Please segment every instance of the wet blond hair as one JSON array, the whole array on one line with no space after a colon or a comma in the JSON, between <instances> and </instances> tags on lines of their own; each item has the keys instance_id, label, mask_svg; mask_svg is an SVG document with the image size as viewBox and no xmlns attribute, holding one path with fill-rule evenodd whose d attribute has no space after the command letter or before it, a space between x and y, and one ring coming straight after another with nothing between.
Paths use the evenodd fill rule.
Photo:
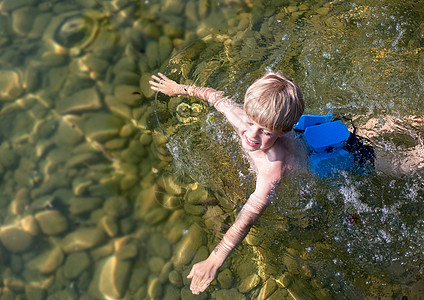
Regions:
<instances>
[{"instance_id":1,"label":"wet blond hair","mask_svg":"<svg viewBox=\"0 0 424 300\"><path fill-rule=\"evenodd\" d=\"M304 109L304 103L302 94L298 85L290 79L279 72L270 72L255 81L247 90L244 100L244 109L247 115L250 119L272 131L278 131L284 133L290 131L303 113Z\"/></svg>"}]
</instances>

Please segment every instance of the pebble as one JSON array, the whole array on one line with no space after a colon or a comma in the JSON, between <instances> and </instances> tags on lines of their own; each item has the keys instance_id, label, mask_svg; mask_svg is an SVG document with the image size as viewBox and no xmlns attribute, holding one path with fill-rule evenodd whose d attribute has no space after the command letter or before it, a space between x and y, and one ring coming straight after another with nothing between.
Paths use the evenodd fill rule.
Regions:
<instances>
[{"instance_id":1,"label":"pebble","mask_svg":"<svg viewBox=\"0 0 424 300\"><path fill-rule=\"evenodd\" d=\"M162 176L158 181L158 182L162 188L164 188L167 193L171 195L181 195L183 192L184 191L182 186L181 185L177 183L176 179L172 176L170 175L165 175L167 176Z\"/></svg>"},{"instance_id":2,"label":"pebble","mask_svg":"<svg viewBox=\"0 0 424 300\"><path fill-rule=\"evenodd\" d=\"M113 72L115 75L120 73L123 72L135 72L137 71L136 66L136 62L133 58L125 56L122 56L113 66Z\"/></svg>"},{"instance_id":3,"label":"pebble","mask_svg":"<svg viewBox=\"0 0 424 300\"><path fill-rule=\"evenodd\" d=\"M99 245L104 242L106 236L103 232L97 229L93 228L81 228L68 234L61 242L61 246L65 253L71 253L75 252L89 249Z\"/></svg>"},{"instance_id":4,"label":"pebble","mask_svg":"<svg viewBox=\"0 0 424 300\"><path fill-rule=\"evenodd\" d=\"M41 82L40 77L41 77L39 72L36 67L28 66L25 70L23 79L22 86L27 92L32 92L36 91L39 87Z\"/></svg>"},{"instance_id":5,"label":"pebble","mask_svg":"<svg viewBox=\"0 0 424 300\"><path fill-rule=\"evenodd\" d=\"M255 288L260 284L261 280L261 278L256 274L252 274L242 279L238 287L238 289L241 293L245 294L250 292L251 290Z\"/></svg>"},{"instance_id":6,"label":"pebble","mask_svg":"<svg viewBox=\"0 0 424 300\"><path fill-rule=\"evenodd\" d=\"M64 264L64 276L68 279L75 279L84 271L90 266L91 262L91 260L88 254L84 251L80 251L80 252L71 253L68 255Z\"/></svg>"},{"instance_id":7,"label":"pebble","mask_svg":"<svg viewBox=\"0 0 424 300\"><path fill-rule=\"evenodd\" d=\"M39 12L36 8L28 6L25 6L12 11L12 28L14 32L18 35L22 37L25 37L31 30L33 26L34 21L37 16Z\"/></svg>"},{"instance_id":8,"label":"pebble","mask_svg":"<svg viewBox=\"0 0 424 300\"><path fill-rule=\"evenodd\" d=\"M144 216L144 219L148 224L153 225L157 224L163 221L167 218L169 214L168 210L159 207L153 209Z\"/></svg>"},{"instance_id":9,"label":"pebble","mask_svg":"<svg viewBox=\"0 0 424 300\"><path fill-rule=\"evenodd\" d=\"M151 280L150 281L148 285L148 290L147 292L150 299L160 299L163 294L163 287L158 278L156 277Z\"/></svg>"},{"instance_id":10,"label":"pebble","mask_svg":"<svg viewBox=\"0 0 424 300\"><path fill-rule=\"evenodd\" d=\"M148 241L149 246L155 255L159 256L166 260L170 259L172 254L171 250L172 251L170 242L166 239L159 233L152 233Z\"/></svg>"},{"instance_id":11,"label":"pebble","mask_svg":"<svg viewBox=\"0 0 424 300\"><path fill-rule=\"evenodd\" d=\"M20 96L23 92L23 88L20 81L19 75L15 71L9 70L0 70L0 86L2 87L0 91L0 101L8 101L13 100Z\"/></svg>"},{"instance_id":12,"label":"pebble","mask_svg":"<svg viewBox=\"0 0 424 300\"><path fill-rule=\"evenodd\" d=\"M117 85L119 86L115 86L114 93L115 98L119 99L119 101L129 106L133 106L133 107L141 105L143 99L138 86L128 85ZM139 80L137 77L137 84Z\"/></svg>"},{"instance_id":13,"label":"pebble","mask_svg":"<svg viewBox=\"0 0 424 300\"><path fill-rule=\"evenodd\" d=\"M215 299L218 300L229 300L227 299L236 300L245 300L246 298L245 296L237 291L237 289L221 289L215 292Z\"/></svg>"},{"instance_id":14,"label":"pebble","mask_svg":"<svg viewBox=\"0 0 424 300\"><path fill-rule=\"evenodd\" d=\"M277 283L272 279L268 279L262 287L258 296L258 300L264 300L269 298L277 289Z\"/></svg>"},{"instance_id":15,"label":"pebble","mask_svg":"<svg viewBox=\"0 0 424 300\"><path fill-rule=\"evenodd\" d=\"M209 251L207 247L203 245L204 246L199 247L199 248L196 253L194 257L193 256L192 264L200 262L208 258L209 254Z\"/></svg>"},{"instance_id":16,"label":"pebble","mask_svg":"<svg viewBox=\"0 0 424 300\"><path fill-rule=\"evenodd\" d=\"M84 137L80 131L78 129L74 123L61 119L58 126L57 131L55 135L55 138L59 145L60 144L65 145L74 146L78 144L82 141Z\"/></svg>"},{"instance_id":17,"label":"pebble","mask_svg":"<svg viewBox=\"0 0 424 300\"><path fill-rule=\"evenodd\" d=\"M198 189L192 190L188 190L184 198L185 201L190 204L196 205L200 205L204 203L207 199L209 195L208 191L205 188L201 187L196 188Z\"/></svg>"},{"instance_id":18,"label":"pebble","mask_svg":"<svg viewBox=\"0 0 424 300\"><path fill-rule=\"evenodd\" d=\"M41 58L43 66L44 67L49 68L62 66L68 62L68 57L64 55L62 55L52 52L47 52L43 54Z\"/></svg>"},{"instance_id":19,"label":"pebble","mask_svg":"<svg viewBox=\"0 0 424 300\"><path fill-rule=\"evenodd\" d=\"M184 205L184 209L187 213L187 214L199 216L203 215L205 211L205 207L201 205L194 205L187 203L185 204Z\"/></svg>"},{"instance_id":20,"label":"pebble","mask_svg":"<svg viewBox=\"0 0 424 300\"><path fill-rule=\"evenodd\" d=\"M104 140L107 140L118 135L121 127L122 127L123 123L122 119L110 114L104 113L97 113L95 114L87 114L85 119L83 122L82 127L87 137L93 140L101 142Z\"/></svg>"},{"instance_id":21,"label":"pebble","mask_svg":"<svg viewBox=\"0 0 424 300\"><path fill-rule=\"evenodd\" d=\"M102 106L100 99L100 95L95 87L87 89L81 90L68 97L58 99L56 103L56 107L57 111L61 114L72 113L72 112L79 113L100 109Z\"/></svg>"},{"instance_id":22,"label":"pebble","mask_svg":"<svg viewBox=\"0 0 424 300\"><path fill-rule=\"evenodd\" d=\"M130 277L131 266L131 262L126 260L119 260L114 256L105 259L99 263L96 267L96 274L93 279L90 285L90 290L99 295L101 298L105 297L115 299L119 299L123 297L126 289L128 285L128 281Z\"/></svg>"},{"instance_id":23,"label":"pebble","mask_svg":"<svg viewBox=\"0 0 424 300\"><path fill-rule=\"evenodd\" d=\"M177 246L175 253L174 265L177 266L185 265L189 264L195 255L198 249L205 241L206 235L202 228L196 223L189 228L187 233L183 237Z\"/></svg>"},{"instance_id":24,"label":"pebble","mask_svg":"<svg viewBox=\"0 0 424 300\"><path fill-rule=\"evenodd\" d=\"M103 216L103 217L100 222L99 222L97 227L100 229L101 229L110 237L114 237L118 235L119 231L119 226L115 218L114 218L110 216Z\"/></svg>"},{"instance_id":25,"label":"pebble","mask_svg":"<svg viewBox=\"0 0 424 300\"><path fill-rule=\"evenodd\" d=\"M154 257L150 258L148 263L150 271L155 274L158 275L165 264L165 260L163 258L159 257Z\"/></svg>"},{"instance_id":26,"label":"pebble","mask_svg":"<svg viewBox=\"0 0 424 300\"><path fill-rule=\"evenodd\" d=\"M30 285L26 285L25 288L25 293L26 299L31 300L41 300L46 299L46 290L43 289L38 287L34 287Z\"/></svg>"},{"instance_id":27,"label":"pebble","mask_svg":"<svg viewBox=\"0 0 424 300\"><path fill-rule=\"evenodd\" d=\"M76 215L78 215L90 212L96 209L101 205L103 201L101 198L93 197L72 197L71 200L69 209L71 214Z\"/></svg>"},{"instance_id":28,"label":"pebble","mask_svg":"<svg viewBox=\"0 0 424 300\"><path fill-rule=\"evenodd\" d=\"M119 136L122 138L126 138L130 137L135 134L136 130L134 127L135 126L131 123L126 123L128 124L123 125L120 131Z\"/></svg>"},{"instance_id":29,"label":"pebble","mask_svg":"<svg viewBox=\"0 0 424 300\"><path fill-rule=\"evenodd\" d=\"M220 272L217 277L217 280L220 285L221 288L224 289L228 289L232 287L233 285L233 275L231 271L227 268Z\"/></svg>"},{"instance_id":30,"label":"pebble","mask_svg":"<svg viewBox=\"0 0 424 300\"><path fill-rule=\"evenodd\" d=\"M121 102L120 102L119 98L110 95L106 95L105 98L105 102L109 110L114 114L119 117L121 117L125 119L131 119L132 117L132 113L131 108L127 105Z\"/></svg>"},{"instance_id":31,"label":"pebble","mask_svg":"<svg viewBox=\"0 0 424 300\"><path fill-rule=\"evenodd\" d=\"M149 82L152 78L151 79L152 74L151 74L146 73L141 76L139 85L140 89L140 90L146 98L151 98L154 96L155 92L155 91L151 89Z\"/></svg>"},{"instance_id":32,"label":"pebble","mask_svg":"<svg viewBox=\"0 0 424 300\"><path fill-rule=\"evenodd\" d=\"M33 259L28 263L29 268L34 269L43 274L50 274L56 271L62 264L64 260L64 254L60 247L54 247L52 250L46 251L41 254Z\"/></svg>"},{"instance_id":33,"label":"pebble","mask_svg":"<svg viewBox=\"0 0 424 300\"><path fill-rule=\"evenodd\" d=\"M159 51L159 58L162 62L167 60L170 56L173 49L173 47L171 39L167 36L161 36L159 39L158 43Z\"/></svg>"},{"instance_id":34,"label":"pebble","mask_svg":"<svg viewBox=\"0 0 424 300\"><path fill-rule=\"evenodd\" d=\"M34 0L3 0L1 4L0 5L0 10L6 12L8 12L16 9L20 7L25 6L34 5L36 1Z\"/></svg>"},{"instance_id":35,"label":"pebble","mask_svg":"<svg viewBox=\"0 0 424 300\"><path fill-rule=\"evenodd\" d=\"M179 208L181 208L182 204L182 199L176 196L165 194L162 198L162 206L167 209L172 210Z\"/></svg>"},{"instance_id":36,"label":"pebble","mask_svg":"<svg viewBox=\"0 0 424 300\"><path fill-rule=\"evenodd\" d=\"M47 235L58 235L64 232L68 229L68 221L59 211L55 210L45 210L47 211L40 212L35 215L35 219L37 220L42 232Z\"/></svg>"},{"instance_id":37,"label":"pebble","mask_svg":"<svg viewBox=\"0 0 424 300\"><path fill-rule=\"evenodd\" d=\"M173 285L177 287L182 287L183 285L183 281L181 277L181 274L175 270L172 270L168 275L169 282Z\"/></svg>"},{"instance_id":38,"label":"pebble","mask_svg":"<svg viewBox=\"0 0 424 300\"><path fill-rule=\"evenodd\" d=\"M165 290L165 292L163 296L163 300L172 300L179 299L180 297L180 290L177 288L171 285L166 285Z\"/></svg>"},{"instance_id":39,"label":"pebble","mask_svg":"<svg viewBox=\"0 0 424 300\"><path fill-rule=\"evenodd\" d=\"M109 197L105 202L103 206L103 208L105 211L107 215L117 218L120 218L125 216L129 213L131 208L130 205L129 201L124 197L120 196L112 196L114 197Z\"/></svg>"},{"instance_id":40,"label":"pebble","mask_svg":"<svg viewBox=\"0 0 424 300\"><path fill-rule=\"evenodd\" d=\"M279 288L267 299L272 300L274 300L287 299L289 296L288 290ZM316 294L315 297L317 299L331 299L331 297L328 293L325 297L320 297L321 295Z\"/></svg>"},{"instance_id":41,"label":"pebble","mask_svg":"<svg viewBox=\"0 0 424 300\"><path fill-rule=\"evenodd\" d=\"M94 72L102 74L106 72L109 66L109 65L108 61L95 55L91 53L87 53L84 57L81 58L81 63L85 65L87 69L87 72L94 71Z\"/></svg>"},{"instance_id":42,"label":"pebble","mask_svg":"<svg viewBox=\"0 0 424 300\"><path fill-rule=\"evenodd\" d=\"M115 89L121 85L126 86L130 86L132 90L132 92L130 93L138 92L139 89L138 86L140 78L140 75L136 73L127 71L123 71L115 75L113 82ZM116 93L115 93L115 95L121 95ZM134 87L136 87L135 89L134 91Z\"/></svg>"},{"instance_id":43,"label":"pebble","mask_svg":"<svg viewBox=\"0 0 424 300\"><path fill-rule=\"evenodd\" d=\"M32 235L26 232L22 229L15 226L5 226L0 229L0 240L4 246L7 250L13 253L19 253L23 252L27 250L32 246L34 239Z\"/></svg>"}]
</instances>

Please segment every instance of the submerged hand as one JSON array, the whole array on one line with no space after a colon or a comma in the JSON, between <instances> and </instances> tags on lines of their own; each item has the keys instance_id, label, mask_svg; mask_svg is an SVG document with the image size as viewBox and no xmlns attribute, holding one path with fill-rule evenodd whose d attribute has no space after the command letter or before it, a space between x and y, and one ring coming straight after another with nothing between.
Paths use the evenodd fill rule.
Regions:
<instances>
[{"instance_id":1,"label":"submerged hand","mask_svg":"<svg viewBox=\"0 0 424 300\"><path fill-rule=\"evenodd\" d=\"M187 277L188 279L192 279L191 283L190 288L193 294L198 294L204 291L215 278L217 271L219 267L216 263L209 258L205 260L196 264L192 267L191 271Z\"/></svg>"},{"instance_id":2,"label":"submerged hand","mask_svg":"<svg viewBox=\"0 0 424 300\"><path fill-rule=\"evenodd\" d=\"M151 89L161 92L169 96L174 96L179 94L181 89L181 85L170 79L161 73L158 73L159 77L155 75L152 76L153 80L149 81L150 85L151 85Z\"/></svg>"}]
</instances>

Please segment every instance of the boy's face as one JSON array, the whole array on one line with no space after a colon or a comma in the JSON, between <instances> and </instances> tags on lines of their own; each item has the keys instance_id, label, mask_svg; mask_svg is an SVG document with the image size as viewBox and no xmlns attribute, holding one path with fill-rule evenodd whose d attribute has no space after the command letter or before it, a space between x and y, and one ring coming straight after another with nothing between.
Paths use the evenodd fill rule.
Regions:
<instances>
[{"instance_id":1,"label":"boy's face","mask_svg":"<svg viewBox=\"0 0 424 300\"><path fill-rule=\"evenodd\" d=\"M248 119L247 124L247 129L242 135L242 147L247 151L255 151L260 150L265 151L272 147L278 138L284 134L280 132L271 131L265 127L260 125L252 120Z\"/></svg>"}]
</instances>

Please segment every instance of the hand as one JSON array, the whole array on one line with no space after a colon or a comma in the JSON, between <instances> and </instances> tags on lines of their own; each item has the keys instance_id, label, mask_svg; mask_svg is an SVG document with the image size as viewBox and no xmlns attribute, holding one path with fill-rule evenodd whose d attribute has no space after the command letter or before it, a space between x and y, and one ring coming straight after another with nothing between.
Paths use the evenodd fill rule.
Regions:
<instances>
[{"instance_id":1,"label":"hand","mask_svg":"<svg viewBox=\"0 0 424 300\"><path fill-rule=\"evenodd\" d=\"M154 75L152 76L153 80L149 81L150 85L151 85L151 89L161 92L169 96L174 96L180 94L181 86L181 85L170 79L161 73L158 73L159 77L158 77Z\"/></svg>"},{"instance_id":2,"label":"hand","mask_svg":"<svg viewBox=\"0 0 424 300\"><path fill-rule=\"evenodd\" d=\"M205 260L196 264L192 267L191 271L187 277L188 279L192 279L190 289L192 293L197 295L205 290L209 285L215 278L219 267L214 261L209 258Z\"/></svg>"}]
</instances>

